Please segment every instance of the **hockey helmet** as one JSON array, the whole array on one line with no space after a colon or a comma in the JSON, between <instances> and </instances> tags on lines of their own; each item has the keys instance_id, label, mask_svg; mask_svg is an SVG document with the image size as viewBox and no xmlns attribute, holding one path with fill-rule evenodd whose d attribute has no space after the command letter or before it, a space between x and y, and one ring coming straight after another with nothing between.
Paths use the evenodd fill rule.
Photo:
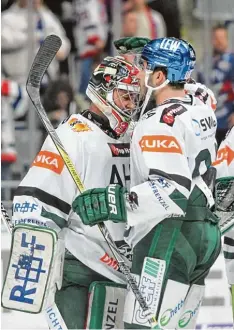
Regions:
<instances>
[{"instance_id":1,"label":"hockey helmet","mask_svg":"<svg viewBox=\"0 0 234 330\"><path fill-rule=\"evenodd\" d=\"M143 114L152 94L152 92L160 89L164 87L170 83L185 83L191 76L191 74L194 69L196 62L196 56L195 51L189 43L182 39L172 38L163 38L155 39L146 44L143 49L141 59L143 63L145 60L145 86L148 90L141 110L141 114ZM162 68L166 69L166 79L161 85L157 86L152 86L150 83L150 77L153 72L158 68Z\"/></svg>"},{"instance_id":2,"label":"hockey helmet","mask_svg":"<svg viewBox=\"0 0 234 330\"><path fill-rule=\"evenodd\" d=\"M91 77L87 88L86 93L89 98L103 113L109 121L111 128L115 131L118 136L120 136L126 132L133 114L138 110L140 97L140 82L138 77L139 69L135 66L128 62L123 57L117 56L115 57L106 57L94 71Z\"/></svg>"},{"instance_id":3,"label":"hockey helmet","mask_svg":"<svg viewBox=\"0 0 234 330\"><path fill-rule=\"evenodd\" d=\"M195 51L191 45L187 42L185 40L173 38L161 38L150 41L147 45L144 46L142 53L142 59L145 60L147 64L146 69L151 72L158 68L162 67L166 68L167 72L167 79L171 82L179 82L183 83L190 78L191 74L194 69L196 61L196 56Z\"/></svg>"}]
</instances>

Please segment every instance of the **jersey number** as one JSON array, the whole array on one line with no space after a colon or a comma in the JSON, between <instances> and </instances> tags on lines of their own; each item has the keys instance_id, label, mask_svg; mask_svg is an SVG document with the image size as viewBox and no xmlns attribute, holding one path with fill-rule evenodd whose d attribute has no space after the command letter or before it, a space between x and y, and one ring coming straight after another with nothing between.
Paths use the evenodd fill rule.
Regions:
<instances>
[{"instance_id":1,"label":"jersey number","mask_svg":"<svg viewBox=\"0 0 234 330\"><path fill-rule=\"evenodd\" d=\"M207 170L211 165L212 163L211 154L209 150L210 149L203 149L205 150L201 150L195 159L195 166L194 170L192 174L192 178L194 178L200 175L200 166L202 162L206 162L205 163ZM217 152L217 144L215 144L215 148Z\"/></svg>"}]
</instances>

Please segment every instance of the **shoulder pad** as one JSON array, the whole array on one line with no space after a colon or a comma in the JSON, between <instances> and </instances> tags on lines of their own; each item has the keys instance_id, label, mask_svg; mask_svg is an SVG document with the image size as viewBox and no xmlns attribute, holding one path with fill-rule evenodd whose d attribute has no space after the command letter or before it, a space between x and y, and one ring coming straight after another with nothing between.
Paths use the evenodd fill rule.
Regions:
<instances>
[{"instance_id":1,"label":"shoulder pad","mask_svg":"<svg viewBox=\"0 0 234 330\"><path fill-rule=\"evenodd\" d=\"M181 104L182 103L176 103L178 104L174 104L166 108L162 111L162 114L160 120L161 123L164 123L172 127L174 124L176 115L181 115L181 114L187 111L186 107Z\"/></svg>"}]
</instances>

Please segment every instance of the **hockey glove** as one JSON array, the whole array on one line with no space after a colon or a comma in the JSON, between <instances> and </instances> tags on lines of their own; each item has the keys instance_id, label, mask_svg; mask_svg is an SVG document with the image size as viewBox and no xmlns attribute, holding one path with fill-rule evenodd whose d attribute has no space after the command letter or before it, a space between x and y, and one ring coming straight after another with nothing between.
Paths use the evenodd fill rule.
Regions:
<instances>
[{"instance_id":1,"label":"hockey glove","mask_svg":"<svg viewBox=\"0 0 234 330\"><path fill-rule=\"evenodd\" d=\"M115 47L119 53L119 54L136 53L141 53L141 52L143 48L150 40L151 39L140 37L126 37L114 41L114 43Z\"/></svg>"},{"instance_id":2,"label":"hockey glove","mask_svg":"<svg viewBox=\"0 0 234 330\"><path fill-rule=\"evenodd\" d=\"M101 222L105 221L110 220L114 222L126 222L127 218L125 202L126 189L117 184L113 184L103 188L98 188L90 189L81 194L74 200L72 205L73 211L77 213L85 225L93 226Z\"/></svg>"}]
</instances>

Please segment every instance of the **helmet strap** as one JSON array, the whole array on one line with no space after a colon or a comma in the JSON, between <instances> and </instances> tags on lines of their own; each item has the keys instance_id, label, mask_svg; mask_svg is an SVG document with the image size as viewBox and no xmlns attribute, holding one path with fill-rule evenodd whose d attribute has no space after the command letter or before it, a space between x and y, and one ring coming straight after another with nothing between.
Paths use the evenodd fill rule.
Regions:
<instances>
[{"instance_id":1,"label":"helmet strap","mask_svg":"<svg viewBox=\"0 0 234 330\"><path fill-rule=\"evenodd\" d=\"M157 90L161 89L170 83L170 80L166 79L161 85L153 87L149 85L149 79L151 74L153 74L153 71L149 70L146 70L145 81L145 85L147 88L147 94L146 92L145 100L142 106L140 117L143 115L150 98L152 94L152 92Z\"/></svg>"}]
</instances>

